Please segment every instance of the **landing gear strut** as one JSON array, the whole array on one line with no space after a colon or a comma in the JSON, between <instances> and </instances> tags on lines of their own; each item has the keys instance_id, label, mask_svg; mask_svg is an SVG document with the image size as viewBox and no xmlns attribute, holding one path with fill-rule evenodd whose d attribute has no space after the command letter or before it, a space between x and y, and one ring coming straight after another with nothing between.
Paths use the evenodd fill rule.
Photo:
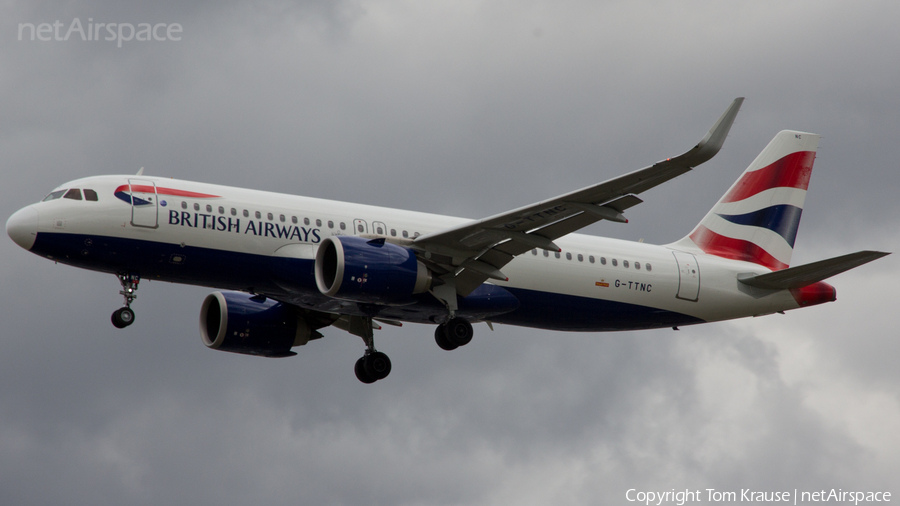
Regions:
<instances>
[{"instance_id":1,"label":"landing gear strut","mask_svg":"<svg viewBox=\"0 0 900 506\"><path fill-rule=\"evenodd\" d=\"M456 317L443 324L438 325L435 330L435 340L439 347L445 350L450 351L467 344L471 341L474 333L471 324L466 320L460 317Z\"/></svg>"},{"instance_id":2,"label":"landing gear strut","mask_svg":"<svg viewBox=\"0 0 900 506\"><path fill-rule=\"evenodd\" d=\"M135 316L134 311L129 307L136 297L135 291L137 290L140 280L140 276L135 274L125 274L119 273L117 276L123 288L119 293L125 298L125 306L113 312L111 316L111 321L114 326L121 329L130 325L134 322Z\"/></svg>"}]
</instances>

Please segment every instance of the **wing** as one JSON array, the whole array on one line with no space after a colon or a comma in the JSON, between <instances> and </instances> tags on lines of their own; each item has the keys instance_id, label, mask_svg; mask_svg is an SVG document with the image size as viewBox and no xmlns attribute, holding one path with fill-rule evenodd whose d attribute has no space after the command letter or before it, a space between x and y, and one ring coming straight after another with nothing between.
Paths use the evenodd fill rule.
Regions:
<instances>
[{"instance_id":1,"label":"wing","mask_svg":"<svg viewBox=\"0 0 900 506\"><path fill-rule=\"evenodd\" d=\"M709 160L720 150L743 101L742 97L734 100L701 141L690 150L676 157L663 160L649 167L591 186L517 209L434 233L419 236L410 245L439 276L443 283L432 292L454 309L455 301L453 292L464 297L488 279L508 280L500 270L516 256L535 248L561 251L552 241L602 219L627 223L622 213L628 208L642 202L636 195L676 177Z\"/></svg>"}]
</instances>

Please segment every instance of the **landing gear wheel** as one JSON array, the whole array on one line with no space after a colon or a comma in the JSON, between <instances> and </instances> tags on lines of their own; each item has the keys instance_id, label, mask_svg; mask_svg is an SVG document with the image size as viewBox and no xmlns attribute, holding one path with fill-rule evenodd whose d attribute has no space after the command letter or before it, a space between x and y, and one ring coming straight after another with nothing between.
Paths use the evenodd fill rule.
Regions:
<instances>
[{"instance_id":1,"label":"landing gear wheel","mask_svg":"<svg viewBox=\"0 0 900 506\"><path fill-rule=\"evenodd\" d=\"M446 323L446 334L448 342L456 346L464 346L470 342L471 342L474 333L471 324L466 320L457 316Z\"/></svg>"},{"instance_id":2,"label":"landing gear wheel","mask_svg":"<svg viewBox=\"0 0 900 506\"><path fill-rule=\"evenodd\" d=\"M392 366L390 360L386 354L376 351L364 357L364 368L368 376L373 378L377 381L385 378L389 375Z\"/></svg>"},{"instance_id":3,"label":"landing gear wheel","mask_svg":"<svg viewBox=\"0 0 900 506\"><path fill-rule=\"evenodd\" d=\"M134 312L129 307L136 297L135 292L140 281L140 275L133 273L118 273L117 277L123 289L119 292L124 298L124 307L113 312L111 316L111 321L114 326L119 329L124 328L130 325L134 322L135 316Z\"/></svg>"},{"instance_id":4,"label":"landing gear wheel","mask_svg":"<svg viewBox=\"0 0 900 506\"><path fill-rule=\"evenodd\" d=\"M387 355L376 350L374 344L372 317L349 316L350 322L350 332L362 338L367 347L364 356L357 360L354 370L357 377L360 381L366 384L370 384L387 377L391 371L391 362Z\"/></svg>"},{"instance_id":5,"label":"landing gear wheel","mask_svg":"<svg viewBox=\"0 0 900 506\"><path fill-rule=\"evenodd\" d=\"M369 384L373 383L377 380L369 375L365 368L365 356L358 359L355 365L355 373L357 377L362 383Z\"/></svg>"},{"instance_id":6,"label":"landing gear wheel","mask_svg":"<svg viewBox=\"0 0 900 506\"><path fill-rule=\"evenodd\" d=\"M449 351L455 350L458 346L449 342L446 332L446 325L442 324L435 327L435 340L437 344L440 348L444 350Z\"/></svg>"},{"instance_id":7,"label":"landing gear wheel","mask_svg":"<svg viewBox=\"0 0 900 506\"><path fill-rule=\"evenodd\" d=\"M123 307L113 312L111 316L111 323L117 328L124 328L130 325L134 322L135 316L134 312L128 307Z\"/></svg>"}]
</instances>

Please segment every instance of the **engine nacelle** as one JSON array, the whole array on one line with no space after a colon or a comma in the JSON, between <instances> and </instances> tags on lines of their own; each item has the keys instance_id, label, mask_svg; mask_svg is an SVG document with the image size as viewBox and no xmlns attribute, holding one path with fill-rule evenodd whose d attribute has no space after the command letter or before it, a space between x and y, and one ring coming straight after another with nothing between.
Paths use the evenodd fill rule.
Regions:
<instances>
[{"instance_id":1,"label":"engine nacelle","mask_svg":"<svg viewBox=\"0 0 900 506\"><path fill-rule=\"evenodd\" d=\"M229 352L270 357L282 357L296 355L290 347L306 344L311 338L320 337L301 316L297 314L284 304L261 296L253 296L240 292L214 292L206 297L201 308L200 319L200 330L203 343L210 348Z\"/></svg>"},{"instance_id":2,"label":"engine nacelle","mask_svg":"<svg viewBox=\"0 0 900 506\"><path fill-rule=\"evenodd\" d=\"M315 264L315 277L318 288L325 295L343 300L388 305L410 304L412 295L426 292L431 286L431 274L425 266L417 260L412 250L378 239L371 240L354 236L333 236L323 239L318 248Z\"/></svg>"}]
</instances>

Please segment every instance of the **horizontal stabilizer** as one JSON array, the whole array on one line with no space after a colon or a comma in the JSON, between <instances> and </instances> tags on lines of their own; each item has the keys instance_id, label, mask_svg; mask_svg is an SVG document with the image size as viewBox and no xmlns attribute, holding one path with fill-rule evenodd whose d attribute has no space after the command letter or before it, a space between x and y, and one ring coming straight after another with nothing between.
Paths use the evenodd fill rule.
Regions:
<instances>
[{"instance_id":1,"label":"horizontal stabilizer","mask_svg":"<svg viewBox=\"0 0 900 506\"><path fill-rule=\"evenodd\" d=\"M862 251L837 257L760 275L739 275L738 280L746 285L766 289L795 289L805 287L890 254L885 252L869 251Z\"/></svg>"}]
</instances>

